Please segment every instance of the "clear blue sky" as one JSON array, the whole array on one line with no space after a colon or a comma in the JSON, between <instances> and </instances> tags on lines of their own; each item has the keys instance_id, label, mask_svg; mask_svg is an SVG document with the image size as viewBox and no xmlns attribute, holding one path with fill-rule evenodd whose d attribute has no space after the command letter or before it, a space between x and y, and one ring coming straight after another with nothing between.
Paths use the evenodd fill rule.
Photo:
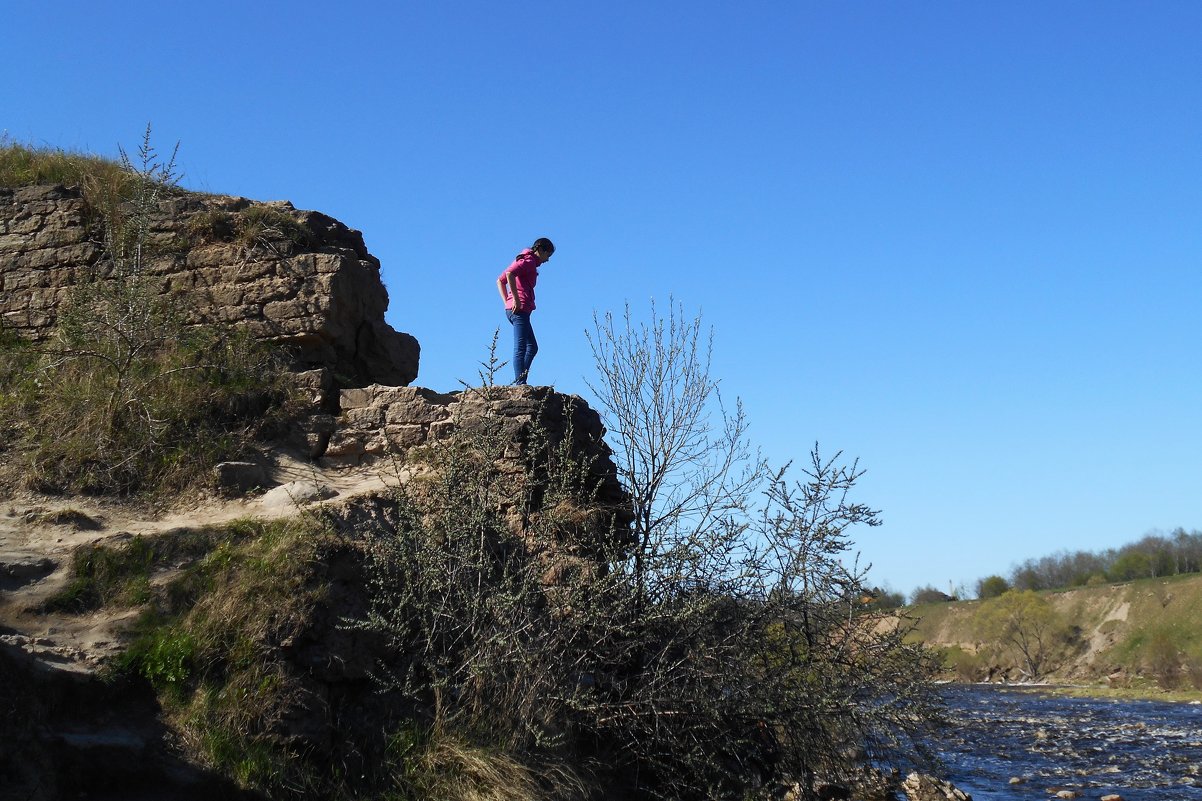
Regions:
<instances>
[{"instance_id":1,"label":"clear blue sky","mask_svg":"<svg viewBox=\"0 0 1202 801\"><path fill-rule=\"evenodd\" d=\"M813 443L857 457L867 471L859 498L883 510L884 525L856 537L876 581L907 592L920 584L967 583L1053 550L1115 547L1153 530L1202 528L1202 277L1202 2L609 2L603 3L389 2L87 3L50 1L5 9L0 126L16 141L115 155L118 142L132 150L148 120L162 149L179 140L185 186L322 210L363 231L369 249L382 260L393 326L417 336L423 349L419 384L447 391L474 377L494 328L505 325L493 280L517 250L545 234L560 248L542 274L534 324L542 347L531 379L582 395L592 367L583 332L593 313L674 295L716 329L715 372L746 404L756 438L775 461L804 456Z\"/></svg>"}]
</instances>

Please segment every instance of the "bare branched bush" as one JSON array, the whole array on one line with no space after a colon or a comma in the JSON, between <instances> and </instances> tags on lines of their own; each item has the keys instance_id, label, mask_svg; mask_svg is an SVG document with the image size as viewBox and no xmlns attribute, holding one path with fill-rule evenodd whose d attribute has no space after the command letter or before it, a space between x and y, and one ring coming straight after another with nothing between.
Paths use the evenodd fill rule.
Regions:
<instances>
[{"instance_id":1,"label":"bare branched bush","mask_svg":"<svg viewBox=\"0 0 1202 801\"><path fill-rule=\"evenodd\" d=\"M769 472L749 454L742 411L722 414L698 320L682 323L674 310L669 320L617 330L600 320L595 344L608 421L631 506L621 518L596 514L593 473L569 447L571 436L552 441L535 423L518 434L503 420L484 420L424 450L425 463L397 491L398 523L368 541L372 612L362 626L385 635L396 657L380 666L382 681L416 701L416 715L434 734L503 747L525 763L570 764L595 776L599 785L633 797L695 799L767 797L786 785L847 776L864 761L898 764L924 757L918 738L937 711L929 679L936 666L929 653L904 643L905 622L866 605L865 572L850 555L852 528L877 525L877 512L851 498L860 470L814 452L797 479L786 470ZM635 536L605 523L633 515Z\"/></svg>"},{"instance_id":2,"label":"bare branched bush","mask_svg":"<svg viewBox=\"0 0 1202 801\"><path fill-rule=\"evenodd\" d=\"M935 664L928 655L901 642L905 627L884 624L881 615L860 603L867 594L864 569L844 566L852 545L846 530L857 525L877 526L877 512L847 499L861 472L813 453L801 479L791 482L785 470L771 472L751 451L742 404L727 409L710 370L712 334L704 335L699 315L689 319L674 302L665 318L653 306L649 323L635 323L628 307L620 326L611 315L595 319L590 336L598 378L592 384L611 432L620 476L630 493L637 538L634 552L614 569L627 577L628 595L623 606L634 611L625 630L639 632L645 641L625 646L637 669L618 713L638 744L638 760L658 762L655 772L698 798L780 776L804 783L819 770L829 775L848 765L842 749L869 745L882 760L916 753L913 735L934 710L927 679Z\"/></svg>"},{"instance_id":3,"label":"bare branched bush","mask_svg":"<svg viewBox=\"0 0 1202 801\"><path fill-rule=\"evenodd\" d=\"M704 574L721 567L694 538L714 528L738 528L748 512L747 502L764 473L763 465L752 456L747 437L747 421L740 401L729 411L723 403L718 383L710 374L713 333L705 333L699 316L689 319L678 304L670 300L668 317L660 316L653 304L650 323L636 323L628 305L620 325L611 314L594 317L593 331L587 332L593 353L597 377L589 383L610 433L619 475L631 496L636 544L633 554L635 579L649 596L656 595L655 578L687 569ZM664 560L686 560L691 565L652 564Z\"/></svg>"},{"instance_id":4,"label":"bare branched bush","mask_svg":"<svg viewBox=\"0 0 1202 801\"><path fill-rule=\"evenodd\" d=\"M757 786L767 793L774 784L847 778L857 765L847 754L863 749L877 762L922 758L919 736L936 709L928 677L935 666L929 654L903 643L905 631L889 615L864 609L864 571L844 564L850 526L875 524L877 513L846 498L860 474L814 452L801 478L791 482L783 470L769 477L757 517L744 524L719 525L692 535L693 554L645 561L656 566L653 582L639 582L633 559L614 565L617 593L605 611L610 631L598 640L612 649L600 662L611 666L592 700L590 726L618 752L609 757L644 773L642 792L665 798L737 797ZM671 574L657 571L664 564L673 566ZM656 589L649 599L639 587Z\"/></svg>"},{"instance_id":5,"label":"bare branched bush","mask_svg":"<svg viewBox=\"0 0 1202 801\"><path fill-rule=\"evenodd\" d=\"M369 543L369 571L373 602L368 627L385 633L404 662L390 667L384 680L417 700L434 729L459 731L518 749L550 743L562 734L563 716L554 699L573 693L580 633L570 621L579 611L593 567L560 543L564 529L582 520L568 511L589 508L588 471L566 451L568 440L539 449L536 458L555 478L538 483L529 480L531 463L512 457L512 431L503 418L484 419L427 448L423 470L396 489L398 519L395 531L372 532ZM528 435L527 443L539 443L538 435Z\"/></svg>"}]
</instances>

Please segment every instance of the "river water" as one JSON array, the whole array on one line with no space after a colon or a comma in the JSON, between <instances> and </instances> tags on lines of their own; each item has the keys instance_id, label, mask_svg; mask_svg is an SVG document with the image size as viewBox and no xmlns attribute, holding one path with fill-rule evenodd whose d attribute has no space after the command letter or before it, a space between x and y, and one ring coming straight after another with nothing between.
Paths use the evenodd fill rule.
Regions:
<instances>
[{"instance_id":1,"label":"river water","mask_svg":"<svg viewBox=\"0 0 1202 801\"><path fill-rule=\"evenodd\" d=\"M1056 697L1034 689L1008 687L948 685L944 691L952 724L937 748L946 765L945 776L978 801L1048 798L1061 789L1079 792L1081 799L1098 799L1107 794L1119 794L1124 801L1202 801L1202 705L1145 701L1125 701ZM1010 784L1011 777L1025 780L1021 784Z\"/></svg>"}]
</instances>

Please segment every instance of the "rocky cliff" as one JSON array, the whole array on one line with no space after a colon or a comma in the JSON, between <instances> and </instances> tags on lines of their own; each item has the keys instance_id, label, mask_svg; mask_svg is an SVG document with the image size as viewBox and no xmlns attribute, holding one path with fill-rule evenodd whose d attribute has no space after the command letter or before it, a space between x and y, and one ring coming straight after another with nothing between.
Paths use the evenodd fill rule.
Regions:
<instances>
[{"instance_id":1,"label":"rocky cliff","mask_svg":"<svg viewBox=\"0 0 1202 801\"><path fill-rule=\"evenodd\" d=\"M407 385L418 376L419 345L412 336L395 331L383 320L389 298L380 278L380 262L366 250L361 233L319 212L296 210L287 202L257 203L244 198L173 192L151 211L148 241L154 247L144 271L158 291L172 298L188 322L242 326L254 335L289 348L299 369L326 367L340 386ZM0 314L5 324L35 342L52 336L60 307L73 285L94 278L104 279L112 269L104 258L104 230L99 216L78 187L32 186L0 190Z\"/></svg>"},{"instance_id":2,"label":"rocky cliff","mask_svg":"<svg viewBox=\"0 0 1202 801\"><path fill-rule=\"evenodd\" d=\"M583 401L545 387L498 387L445 395L417 387L371 386L334 393L342 411L328 414L333 446L321 457L284 448L261 462L220 466L223 492L181 499L162 510L92 498L15 492L0 500L0 800L263 798L231 779L242 770L236 763L214 763L211 748L181 741L180 710L164 709L148 684L112 673L136 643L148 606L187 590L193 576L209 574L214 553L238 564L240 549L251 549L269 579L260 586L236 572L225 589L208 588L204 603L218 604L232 596L228 609L264 618L252 626L260 658L286 693L269 735L287 753L304 754L305 761L344 766L366 773L380 766L385 745L367 735L400 700L383 701L371 674L378 660L388 657L376 639L346 630L345 621L362 617L367 603L362 548L364 539L397 526L397 488L428 469L407 456L488 421L513 444L504 451L505 468L521 481L531 427L550 442L566 443L591 470L597 508L615 513L574 520L572 528L544 558L550 581L566 560L582 563L599 540L623 532L624 500L597 415ZM64 604L92 560L125 559L134 548L146 551L143 597ZM292 545L270 557L257 550L277 523L299 526ZM262 688L249 690L248 704L265 703ZM233 611L220 628L241 631ZM275 597L276 592L296 593L296 600ZM262 725L251 718L238 725Z\"/></svg>"},{"instance_id":3,"label":"rocky cliff","mask_svg":"<svg viewBox=\"0 0 1202 801\"><path fill-rule=\"evenodd\" d=\"M193 723L161 693L173 670L196 670L187 657L155 652L151 673L131 674L126 661L157 604L178 613L243 594L238 614L262 617L246 636L271 676L257 678L242 700L214 699L231 716L285 686L277 720L245 718L226 731L237 737L245 725L261 727L282 752L329 764L334 772L379 770L384 742L366 735L384 707L370 673L381 654L378 641L348 633L344 622L364 614L364 540L396 525L398 486L436 469L412 456L482 427L501 434L503 474L527 482L539 468L530 448L563 445L578 458L599 515L573 515L570 532L537 546L550 575L566 559L583 561L599 540L623 535L628 511L599 417L583 400L543 387L490 387L447 394L408 385L418 374L418 343L383 322L388 297L360 233L320 213L235 198L172 192L149 216L152 252L143 273L191 324L235 325L288 350L302 413L249 461L219 465L210 484L183 498L158 499L154 505L85 496L45 495L0 481L0 799L101 799L254 798L255 754L232 743L185 742ZM79 189L60 185L0 189L0 309L5 325L36 344L52 338L63 302L79 282L111 278L102 223ZM140 565L134 593L94 593L96 560L128 567L130 557ZM239 626L227 609L216 616L218 632ZM288 549L277 548L280 529L292 532ZM230 573L244 558L255 570Z\"/></svg>"}]
</instances>

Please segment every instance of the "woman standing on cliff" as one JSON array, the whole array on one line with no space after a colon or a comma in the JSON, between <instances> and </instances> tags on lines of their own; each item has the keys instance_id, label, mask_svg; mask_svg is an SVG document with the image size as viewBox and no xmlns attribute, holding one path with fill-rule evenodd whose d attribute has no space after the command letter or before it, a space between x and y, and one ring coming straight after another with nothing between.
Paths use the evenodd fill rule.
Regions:
<instances>
[{"instance_id":1,"label":"woman standing on cliff","mask_svg":"<svg viewBox=\"0 0 1202 801\"><path fill-rule=\"evenodd\" d=\"M498 290L505 305L507 318L514 328L514 353L513 362L516 385L525 385L531 364L539 348L531 324L530 317L535 308L534 288L538 278L538 267L550 259L555 250L553 243L547 238L538 238L530 248L522 251L497 279Z\"/></svg>"}]
</instances>

